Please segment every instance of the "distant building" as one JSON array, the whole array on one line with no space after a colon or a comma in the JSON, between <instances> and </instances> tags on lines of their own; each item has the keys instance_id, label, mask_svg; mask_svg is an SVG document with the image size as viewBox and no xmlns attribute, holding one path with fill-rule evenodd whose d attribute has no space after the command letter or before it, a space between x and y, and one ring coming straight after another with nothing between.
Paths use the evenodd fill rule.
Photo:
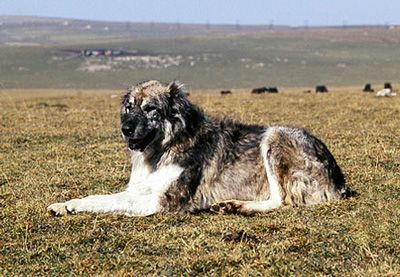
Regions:
<instances>
[{"instance_id":1,"label":"distant building","mask_svg":"<svg viewBox=\"0 0 400 277\"><path fill-rule=\"evenodd\" d=\"M129 56L134 54L134 52L128 52L120 50L110 49L85 49L81 51L81 55L85 57L96 57L103 56L112 57L125 56Z\"/></svg>"}]
</instances>

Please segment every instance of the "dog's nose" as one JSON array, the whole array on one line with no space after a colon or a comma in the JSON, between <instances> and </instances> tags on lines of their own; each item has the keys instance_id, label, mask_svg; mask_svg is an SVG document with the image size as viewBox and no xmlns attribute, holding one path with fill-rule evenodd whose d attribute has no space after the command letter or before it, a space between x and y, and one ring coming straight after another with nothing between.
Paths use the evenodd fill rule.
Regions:
<instances>
[{"instance_id":1,"label":"dog's nose","mask_svg":"<svg viewBox=\"0 0 400 277\"><path fill-rule=\"evenodd\" d=\"M127 125L123 125L121 128L121 130L124 136L128 137L132 137L134 132L134 129Z\"/></svg>"}]
</instances>

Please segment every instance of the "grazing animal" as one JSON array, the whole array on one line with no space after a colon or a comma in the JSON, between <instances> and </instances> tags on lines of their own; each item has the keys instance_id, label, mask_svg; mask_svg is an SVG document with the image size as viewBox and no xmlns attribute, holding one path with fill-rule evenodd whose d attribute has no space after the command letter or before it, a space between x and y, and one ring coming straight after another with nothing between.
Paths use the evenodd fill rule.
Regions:
<instances>
[{"instance_id":1,"label":"grazing animal","mask_svg":"<svg viewBox=\"0 0 400 277\"><path fill-rule=\"evenodd\" d=\"M365 84L365 85L363 89L363 92L374 92L374 88L373 90L372 87L370 83L369 83Z\"/></svg>"},{"instance_id":2,"label":"grazing animal","mask_svg":"<svg viewBox=\"0 0 400 277\"><path fill-rule=\"evenodd\" d=\"M185 87L180 83L175 81L167 84L153 80L140 83L130 88L123 97L120 114L122 135L128 147L131 156L132 168L130 179L125 191L107 195L95 195L50 205L47 209L55 215L83 212L110 213L120 213L132 216L146 216L158 213L196 212L209 210L220 213L234 213L247 214L255 212L263 212L278 208L284 205L295 206L311 205L327 201L345 198L350 192L340 168L324 143L303 129L275 126L248 125L227 119L217 120L204 114L200 108L190 102L185 95Z\"/></svg>"},{"instance_id":3,"label":"grazing animal","mask_svg":"<svg viewBox=\"0 0 400 277\"><path fill-rule=\"evenodd\" d=\"M377 92L376 96L379 97L392 97L397 95L397 93L391 91L391 89L385 88Z\"/></svg>"},{"instance_id":4,"label":"grazing animal","mask_svg":"<svg viewBox=\"0 0 400 277\"><path fill-rule=\"evenodd\" d=\"M271 87L267 88L268 93L278 93L279 92L277 87Z\"/></svg>"},{"instance_id":5,"label":"grazing animal","mask_svg":"<svg viewBox=\"0 0 400 277\"><path fill-rule=\"evenodd\" d=\"M390 89L391 92L393 90L392 86L390 82L386 82L385 84L384 82L384 89Z\"/></svg>"},{"instance_id":6,"label":"grazing animal","mask_svg":"<svg viewBox=\"0 0 400 277\"><path fill-rule=\"evenodd\" d=\"M220 93L222 95L232 94L231 90L221 90Z\"/></svg>"},{"instance_id":7,"label":"grazing animal","mask_svg":"<svg viewBox=\"0 0 400 277\"><path fill-rule=\"evenodd\" d=\"M251 93L254 94L262 94L267 92L268 90L268 88L266 87L258 87L260 88L256 88L252 89Z\"/></svg>"},{"instance_id":8,"label":"grazing animal","mask_svg":"<svg viewBox=\"0 0 400 277\"><path fill-rule=\"evenodd\" d=\"M328 91L327 87L324 85L320 85L316 86L316 90L315 88L316 93L327 93Z\"/></svg>"}]
</instances>

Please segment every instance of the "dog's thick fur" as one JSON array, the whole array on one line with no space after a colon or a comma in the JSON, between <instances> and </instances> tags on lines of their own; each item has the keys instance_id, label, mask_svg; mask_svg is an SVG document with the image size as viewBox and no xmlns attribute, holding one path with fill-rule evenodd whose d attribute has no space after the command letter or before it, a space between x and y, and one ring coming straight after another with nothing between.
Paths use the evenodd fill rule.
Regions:
<instances>
[{"instance_id":1,"label":"dog's thick fur","mask_svg":"<svg viewBox=\"0 0 400 277\"><path fill-rule=\"evenodd\" d=\"M121 110L121 131L130 151L132 162L132 170L128 187L124 192L108 195L96 195L50 205L47 209L56 215L80 212L102 212L121 213L136 216L146 216L157 213L194 212L210 210L222 213L247 213L268 211L284 205L295 206L309 205L346 197L350 191L346 186L344 176L331 153L323 143L305 130L278 126L267 126L247 125L226 119L221 121L210 118L188 100L184 86L176 81L166 84L154 80L144 82L132 87L123 98Z\"/></svg>"}]
</instances>

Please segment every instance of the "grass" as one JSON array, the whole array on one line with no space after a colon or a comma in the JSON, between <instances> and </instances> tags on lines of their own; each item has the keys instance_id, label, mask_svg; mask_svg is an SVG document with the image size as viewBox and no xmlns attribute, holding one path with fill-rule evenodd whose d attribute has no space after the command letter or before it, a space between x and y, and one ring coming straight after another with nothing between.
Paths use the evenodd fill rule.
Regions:
<instances>
[{"instance_id":1,"label":"grass","mask_svg":"<svg viewBox=\"0 0 400 277\"><path fill-rule=\"evenodd\" d=\"M296 209L281 209L249 217L239 216L224 216L205 213L197 215L158 215L142 218L131 218L118 215L81 214L59 218L47 214L46 207L53 202L96 193L109 193L123 190L129 178L128 156L119 133L119 92L110 91L46 90L2 90L0 96L0 275L204 275L332 275L337 276L396 275L400 273L400 172L400 145L398 129L400 125L400 101L399 97L379 99L351 87L333 88L329 94L302 94L303 88L288 88L276 95L252 95L246 90L235 90L231 96L221 97L214 91L196 91L191 94L192 101L203 107L206 112L219 117L227 115L249 123L290 125L307 128L326 142L344 171L349 185L358 192L358 196L349 200Z\"/></svg>"}]
</instances>

